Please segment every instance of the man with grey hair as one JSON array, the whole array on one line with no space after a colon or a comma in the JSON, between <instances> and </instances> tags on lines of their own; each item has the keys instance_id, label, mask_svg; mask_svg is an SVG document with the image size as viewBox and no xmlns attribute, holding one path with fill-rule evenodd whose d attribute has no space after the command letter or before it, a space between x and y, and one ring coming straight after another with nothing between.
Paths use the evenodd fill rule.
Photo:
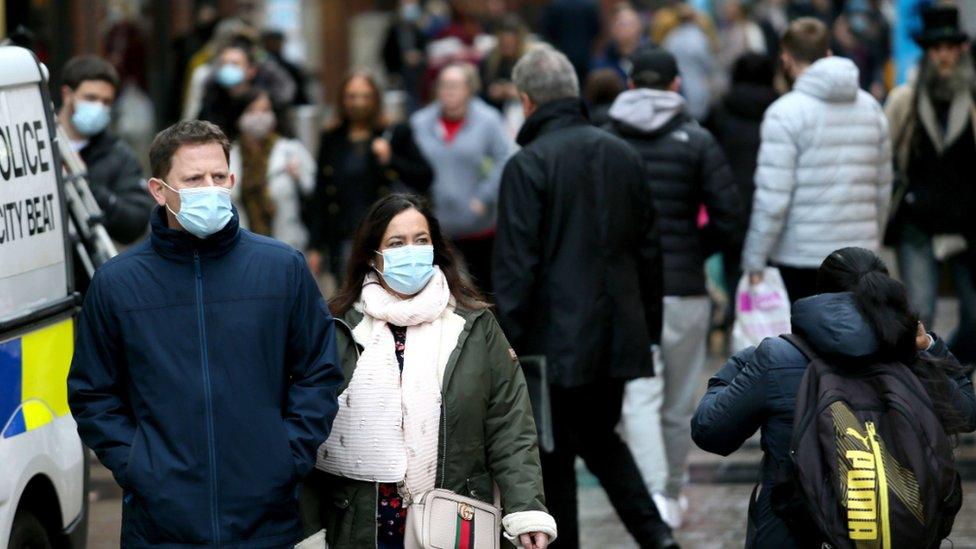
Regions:
<instances>
[{"instance_id":1,"label":"man with grey hair","mask_svg":"<svg viewBox=\"0 0 976 549\"><path fill-rule=\"evenodd\" d=\"M669 527L662 521L629 450L615 431L621 412L625 381L653 374L651 345L659 341L661 328L662 262L654 207L650 188L644 181L640 157L625 142L591 125L579 96L578 79L568 59L550 46L539 46L526 53L512 71L527 120L516 139L523 148L506 165L502 175L492 276L500 323L515 349L522 354L546 357L555 451L541 453L547 503L560 528L559 546L569 549L579 547L575 468L577 454L601 482L626 527L642 547L677 548Z\"/></svg>"}]
</instances>

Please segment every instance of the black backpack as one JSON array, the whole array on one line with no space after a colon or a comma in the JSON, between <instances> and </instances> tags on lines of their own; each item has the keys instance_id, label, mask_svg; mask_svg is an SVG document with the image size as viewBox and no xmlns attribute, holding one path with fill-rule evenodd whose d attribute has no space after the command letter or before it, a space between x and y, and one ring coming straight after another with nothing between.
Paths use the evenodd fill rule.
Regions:
<instances>
[{"instance_id":1,"label":"black backpack","mask_svg":"<svg viewBox=\"0 0 976 549\"><path fill-rule=\"evenodd\" d=\"M820 358L799 336L784 335L810 362L798 389L790 451L792 470L781 473L770 495L774 511L786 521L795 537L805 547L844 549L933 549L952 532L953 521L962 504L961 480L954 463L951 443L921 382L903 363L860 365L853 370L835 366Z\"/></svg>"}]
</instances>

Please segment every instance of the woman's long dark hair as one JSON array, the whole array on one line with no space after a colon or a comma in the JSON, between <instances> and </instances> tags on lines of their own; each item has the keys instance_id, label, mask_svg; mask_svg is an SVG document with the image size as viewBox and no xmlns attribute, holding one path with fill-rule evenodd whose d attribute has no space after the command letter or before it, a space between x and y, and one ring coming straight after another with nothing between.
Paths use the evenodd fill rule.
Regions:
<instances>
[{"instance_id":1,"label":"woman's long dark hair","mask_svg":"<svg viewBox=\"0 0 976 549\"><path fill-rule=\"evenodd\" d=\"M918 352L916 346L919 317L911 308L906 290L900 282L890 277L887 267L877 255L863 248L850 247L835 251L823 262L818 271L817 284L819 293L852 292L857 307L874 331L879 343L879 357L882 361L903 363L918 377L931 399L939 419L947 433L959 433L966 424L965 416L952 406L953 382L949 377L959 375L963 370L959 364L950 360L939 359Z\"/></svg>"},{"instance_id":2,"label":"woman's long dark hair","mask_svg":"<svg viewBox=\"0 0 976 549\"><path fill-rule=\"evenodd\" d=\"M458 254L442 233L439 222L424 199L412 194L393 194L380 199L372 205L360 223L355 235L343 285L329 303L333 315L342 316L359 300L364 279L373 269L372 265L376 251L380 249L381 240L391 220L397 215L413 208L421 213L427 220L434 249L434 264L439 266L445 277L457 307L472 310L484 309L488 307L487 301L480 292L460 271Z\"/></svg>"}]
</instances>

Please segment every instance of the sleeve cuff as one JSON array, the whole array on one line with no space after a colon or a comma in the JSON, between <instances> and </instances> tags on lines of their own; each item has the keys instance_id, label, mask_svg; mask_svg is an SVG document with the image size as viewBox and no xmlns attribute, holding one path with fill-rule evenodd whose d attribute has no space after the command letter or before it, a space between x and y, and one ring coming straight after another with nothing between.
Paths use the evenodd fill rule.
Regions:
<instances>
[{"instance_id":1,"label":"sleeve cuff","mask_svg":"<svg viewBox=\"0 0 976 549\"><path fill-rule=\"evenodd\" d=\"M523 534L538 532L545 533L549 538L550 543L556 539L557 535L557 530L555 521L553 517L544 511L529 510L506 514L501 521L504 529L504 536L517 547L520 545L518 538Z\"/></svg>"}]
</instances>

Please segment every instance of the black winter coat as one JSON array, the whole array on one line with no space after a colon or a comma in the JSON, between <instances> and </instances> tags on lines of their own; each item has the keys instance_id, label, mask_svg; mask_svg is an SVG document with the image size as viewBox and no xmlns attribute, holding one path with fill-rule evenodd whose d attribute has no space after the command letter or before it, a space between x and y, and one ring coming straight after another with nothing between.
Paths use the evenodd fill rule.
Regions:
<instances>
[{"instance_id":1,"label":"black winter coat","mask_svg":"<svg viewBox=\"0 0 976 549\"><path fill-rule=\"evenodd\" d=\"M104 215L104 225L111 238L123 244L131 244L148 232L150 215L155 204L146 188L144 172L133 150L123 141L107 132L103 132L91 138L89 142L79 153L87 168L87 180L94 196Z\"/></svg>"},{"instance_id":2,"label":"black winter coat","mask_svg":"<svg viewBox=\"0 0 976 549\"><path fill-rule=\"evenodd\" d=\"M649 184L658 214L664 269L664 294L671 296L694 296L706 294L704 268L704 260L713 253L720 251L738 251L746 228L738 191L733 183L732 174L719 145L709 132L682 111L661 126L652 130L642 129L615 118L611 108L611 130L633 146L643 159L644 177ZM703 204L708 212L709 222L702 230L698 225L698 214Z\"/></svg>"},{"instance_id":3,"label":"black winter coat","mask_svg":"<svg viewBox=\"0 0 976 549\"><path fill-rule=\"evenodd\" d=\"M310 216L311 248L322 250L326 247L333 247L343 240L351 238L366 211L375 201L391 192L405 191L424 195L433 181L433 171L417 147L409 125L395 125L385 131L378 129L374 130L373 138L386 137L390 142L392 153L390 163L385 166L381 165L371 151L371 142L366 142L366 175L344 173L345 162L353 152L354 144L349 141L347 124L322 133L318 157L318 173L315 193L312 200L312 212Z\"/></svg>"},{"instance_id":4,"label":"black winter coat","mask_svg":"<svg viewBox=\"0 0 976 549\"><path fill-rule=\"evenodd\" d=\"M757 521L752 548L790 549L798 546L784 522L772 511L770 496L778 468L787 466L790 462L789 453L797 392L809 361L788 341L777 337L765 339L758 347L751 347L733 356L718 373L709 380L708 388L692 420L692 437L697 445L704 450L726 456L735 451L759 429L761 433L761 446L765 456L762 473L762 485L756 505ZM850 293L820 295L797 301L793 308L792 318L793 332L802 336L808 344L825 357L835 357L853 365L873 362L878 350L878 342L871 328L857 309ZM952 379L952 404L966 419L966 431L976 429L976 397L970 375L961 375ZM955 360L942 340L935 340L935 344L927 353L942 359Z\"/></svg>"},{"instance_id":5,"label":"black winter coat","mask_svg":"<svg viewBox=\"0 0 976 549\"><path fill-rule=\"evenodd\" d=\"M773 88L750 83L740 83L734 85L719 106L714 109L707 125L721 146L732 170L733 177L739 192L744 211L744 220L751 216L753 194L755 187L754 176L756 169L760 140L760 128L765 111L778 97Z\"/></svg>"},{"instance_id":6,"label":"black winter coat","mask_svg":"<svg viewBox=\"0 0 976 549\"><path fill-rule=\"evenodd\" d=\"M638 155L621 140L589 124L580 100L563 98L543 105L527 119L517 139L524 148L509 160L502 175L493 266L493 280L500 323L516 350L523 355L541 354L547 357L551 382L562 387L580 386L607 376L626 379L652 375L651 343L659 340L661 327L662 267L656 216L649 186L645 183Z\"/></svg>"}]
</instances>

